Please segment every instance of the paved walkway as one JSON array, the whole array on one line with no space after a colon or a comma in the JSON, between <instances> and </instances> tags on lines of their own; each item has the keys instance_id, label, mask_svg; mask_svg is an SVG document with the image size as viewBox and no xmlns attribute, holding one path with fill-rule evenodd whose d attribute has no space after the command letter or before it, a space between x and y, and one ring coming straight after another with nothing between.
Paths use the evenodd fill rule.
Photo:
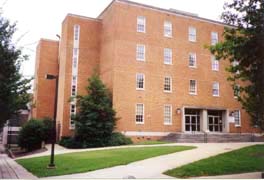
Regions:
<instances>
[{"instance_id":1,"label":"paved walkway","mask_svg":"<svg viewBox=\"0 0 264 180\"><path fill-rule=\"evenodd\" d=\"M30 173L12 159L5 154L3 153L4 149L2 144L0 144L0 179L38 179Z\"/></svg>"},{"instance_id":2,"label":"paved walkway","mask_svg":"<svg viewBox=\"0 0 264 180\"><path fill-rule=\"evenodd\" d=\"M65 179L72 178L126 178L130 177L141 178L171 178L171 177L161 174L167 170L181 166L192 162L212 156L222 153L231 151L237 149L256 144L264 144L262 143L206 143L208 144L200 143L177 143L173 144L166 144L170 146L179 145L188 145L197 146L196 149L189 150L161 156L139 161L126 165L103 169L90 172L68 175L52 177L49 178L61 178ZM76 151L80 150L70 150L70 152ZM165 145L154 145L157 146L167 146ZM99 148L102 149L107 149L105 148ZM65 153L65 151L60 151ZM59 149L57 152L59 153Z\"/></svg>"},{"instance_id":3,"label":"paved walkway","mask_svg":"<svg viewBox=\"0 0 264 180\"><path fill-rule=\"evenodd\" d=\"M197 177L200 179L261 179L262 176L260 175L262 175L261 172L253 172L255 173L249 173L237 174L227 175L217 176L201 177ZM197 179L196 177L195 179Z\"/></svg>"}]
</instances>

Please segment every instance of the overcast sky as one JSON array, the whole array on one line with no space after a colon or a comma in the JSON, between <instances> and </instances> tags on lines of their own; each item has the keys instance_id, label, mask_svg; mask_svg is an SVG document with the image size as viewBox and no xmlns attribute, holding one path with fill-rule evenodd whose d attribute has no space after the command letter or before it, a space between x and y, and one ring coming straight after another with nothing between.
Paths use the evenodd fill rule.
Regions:
<instances>
[{"instance_id":1,"label":"overcast sky","mask_svg":"<svg viewBox=\"0 0 264 180\"><path fill-rule=\"evenodd\" d=\"M29 61L23 63L22 69L22 73L26 76L34 75L35 57L35 52L37 43L40 38L57 39L56 34L61 34L61 24L67 13L71 13L91 17L97 17L102 11L112 0L0 0L0 6L3 7L3 15L7 18L11 20L11 22L17 22L17 26L18 30L15 35L14 42L19 39L20 39L16 45L24 47L22 52L29 55ZM220 20L220 16L223 9L224 2L228 0L130 0L133 1L168 9L172 8L193 13L197 13L200 17L216 20Z\"/></svg>"}]
</instances>

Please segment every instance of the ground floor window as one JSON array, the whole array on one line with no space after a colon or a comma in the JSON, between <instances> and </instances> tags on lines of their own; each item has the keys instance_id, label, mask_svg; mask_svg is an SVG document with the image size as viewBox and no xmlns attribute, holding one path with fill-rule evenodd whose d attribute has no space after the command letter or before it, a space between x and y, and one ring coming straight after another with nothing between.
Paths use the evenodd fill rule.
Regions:
<instances>
[{"instance_id":1,"label":"ground floor window","mask_svg":"<svg viewBox=\"0 0 264 180\"><path fill-rule=\"evenodd\" d=\"M235 126L240 126L241 124L241 119L240 110L235 110L234 113L234 118Z\"/></svg>"},{"instance_id":2,"label":"ground floor window","mask_svg":"<svg viewBox=\"0 0 264 180\"><path fill-rule=\"evenodd\" d=\"M200 110L198 109L185 109L184 115L185 117L185 131L200 131Z\"/></svg>"},{"instance_id":3,"label":"ground floor window","mask_svg":"<svg viewBox=\"0 0 264 180\"><path fill-rule=\"evenodd\" d=\"M164 124L167 125L171 125L172 123L172 105L164 105Z\"/></svg>"}]
</instances>

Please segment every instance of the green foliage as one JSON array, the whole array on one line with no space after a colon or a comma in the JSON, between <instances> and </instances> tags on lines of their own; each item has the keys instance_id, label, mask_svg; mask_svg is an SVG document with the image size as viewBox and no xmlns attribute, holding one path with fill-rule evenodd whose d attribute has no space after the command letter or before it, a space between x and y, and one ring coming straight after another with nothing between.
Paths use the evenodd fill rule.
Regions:
<instances>
[{"instance_id":1,"label":"green foliage","mask_svg":"<svg viewBox=\"0 0 264 180\"><path fill-rule=\"evenodd\" d=\"M116 125L116 121L115 112L112 107L112 100L110 94L108 90L105 86L100 79L98 75L94 74L89 80L89 86L85 89L87 89L88 95L82 96L77 97L78 107L78 112L74 118L75 122L75 134L74 139L77 141L82 143L84 147L93 147L106 146Z\"/></svg>"},{"instance_id":2,"label":"green foliage","mask_svg":"<svg viewBox=\"0 0 264 180\"><path fill-rule=\"evenodd\" d=\"M62 139L59 141L59 145L63 146L67 148L74 149L78 149L83 147L83 144L80 142L74 139L74 137L65 136L60 138Z\"/></svg>"},{"instance_id":3,"label":"green foliage","mask_svg":"<svg viewBox=\"0 0 264 180\"><path fill-rule=\"evenodd\" d=\"M264 171L264 145L255 145L253 146L247 147L237 150L204 159L182 166L178 168L167 171L165 174L171 176L179 178L183 178L203 176L211 176L218 175L235 174L253 172Z\"/></svg>"},{"instance_id":4,"label":"green foliage","mask_svg":"<svg viewBox=\"0 0 264 180\"><path fill-rule=\"evenodd\" d=\"M30 151L41 148L41 144L44 139L43 122L39 120L33 119L24 124L19 133L19 137L18 142L20 147L25 149L28 151Z\"/></svg>"},{"instance_id":5,"label":"green foliage","mask_svg":"<svg viewBox=\"0 0 264 180\"><path fill-rule=\"evenodd\" d=\"M27 59L27 56L23 56L21 50L16 48L12 40L13 35L16 31L15 24L12 24L0 14L0 74L0 127L13 115L18 114L19 109L27 109L26 105L30 100L30 96L27 92L30 88L30 83L31 79L24 79L20 73L20 68L23 61Z\"/></svg>"},{"instance_id":6,"label":"green foliage","mask_svg":"<svg viewBox=\"0 0 264 180\"><path fill-rule=\"evenodd\" d=\"M49 135L52 130L53 125L51 120L47 118L43 118L45 119L32 119L23 125L19 133L18 142L19 146L22 148L26 149L27 151L31 151L40 148L43 141L47 142L50 138L52 136L49 136Z\"/></svg>"},{"instance_id":7,"label":"green foliage","mask_svg":"<svg viewBox=\"0 0 264 180\"><path fill-rule=\"evenodd\" d=\"M231 74L228 80L231 81L234 91L240 91L238 98L244 108L251 116L253 124L258 126L264 130L264 64L264 28L263 24L264 14L264 0L251 0L247 1L241 0L234 0L233 2L225 5L225 11L222 15L222 18L226 24L230 25L230 27L226 27L224 31L224 41L210 47L211 52L219 59L229 59L231 66L227 69ZM240 84L239 88L236 87Z\"/></svg>"},{"instance_id":8,"label":"green foliage","mask_svg":"<svg viewBox=\"0 0 264 180\"><path fill-rule=\"evenodd\" d=\"M48 156L34 158L24 159L20 159L16 161L35 175L39 177L43 177L54 176L86 172L121 165L126 165L133 162L149 158L167 154L188 150L195 148L191 146L164 146L160 147L143 147L121 148L105 150L90 151L71 153L63 154L55 156L56 162L56 169L47 169L47 164L49 163L50 157Z\"/></svg>"},{"instance_id":9,"label":"green foliage","mask_svg":"<svg viewBox=\"0 0 264 180\"><path fill-rule=\"evenodd\" d=\"M128 137L127 137L124 135L118 132L113 132L110 138L110 139L107 144L109 146L115 146L124 145L128 145L133 143L131 139Z\"/></svg>"}]
</instances>

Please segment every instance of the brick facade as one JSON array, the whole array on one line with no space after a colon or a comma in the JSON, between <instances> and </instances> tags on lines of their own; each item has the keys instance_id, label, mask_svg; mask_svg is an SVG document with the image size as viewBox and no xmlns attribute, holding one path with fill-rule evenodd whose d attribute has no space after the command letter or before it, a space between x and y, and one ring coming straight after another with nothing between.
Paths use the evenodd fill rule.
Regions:
<instances>
[{"instance_id":1,"label":"brick facade","mask_svg":"<svg viewBox=\"0 0 264 180\"><path fill-rule=\"evenodd\" d=\"M204 47L211 44L211 32L217 32L219 41L221 41L224 28L224 24L189 14L157 8L123 0L114 0L96 19L68 14L62 24L62 31L59 49L59 89L57 121L61 125L60 136L68 136L74 132L70 127L70 105L69 100L71 95L72 68L74 41L74 25L80 25L79 41L78 72L77 90L78 94L86 93L87 80L95 70L99 70L101 78L113 94L113 105L119 119L117 123L117 130L131 136L162 136L172 132L186 132L185 121L185 109L199 109L200 131L208 131L208 119L210 110L218 110L221 114L223 132L241 132L248 133L252 132L249 117L234 97L233 89L227 81L228 73L225 68L230 65L228 61L219 61L219 71L212 71L211 53ZM38 106L38 103L46 102L52 104L53 99L42 99L39 95L41 89L52 97L54 90L53 86L45 86L38 80L36 84L37 90L35 96L37 104L35 111L48 111L49 115L53 113L49 105ZM58 43L52 53L42 47L37 50L37 65L41 60L46 67L49 60L41 57L46 55L54 57L58 55ZM135 120L135 107L138 102L144 104L144 124L137 124ZM164 125L164 105L172 105L172 124ZM136 60L136 44L145 44L145 62ZM230 119L231 113L235 110L241 110L241 127L236 127ZM136 90L136 73L143 73L145 77L145 90ZM144 16L146 20L146 33L137 32L137 16ZM167 93L163 91L164 76L170 76L172 80L172 93ZM172 65L164 64L164 48L172 48ZM172 22L172 37L164 37L164 21ZM188 27L196 27L196 42L189 42L188 37ZM196 80L197 86L197 95L189 95L189 80ZM189 68L189 53L196 53L197 68ZM212 96L212 82L219 82L220 97ZM36 77L42 76L41 71L45 72L46 68L36 69ZM43 114L34 114L37 118ZM53 63L55 69L58 67Z\"/></svg>"}]
</instances>

